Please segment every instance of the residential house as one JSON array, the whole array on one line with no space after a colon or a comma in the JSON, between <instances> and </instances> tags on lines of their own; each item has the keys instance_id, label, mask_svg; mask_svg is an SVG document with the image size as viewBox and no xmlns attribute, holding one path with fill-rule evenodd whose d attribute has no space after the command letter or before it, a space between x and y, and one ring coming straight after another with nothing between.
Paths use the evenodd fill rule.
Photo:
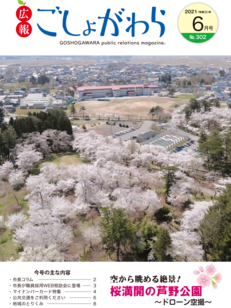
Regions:
<instances>
[{"instance_id":1,"label":"residential house","mask_svg":"<svg viewBox=\"0 0 231 308\"><path fill-rule=\"evenodd\" d=\"M212 86L211 89L213 91L217 91L215 92L220 91L220 89L216 84L216 86Z\"/></svg>"},{"instance_id":2,"label":"residential house","mask_svg":"<svg viewBox=\"0 0 231 308\"><path fill-rule=\"evenodd\" d=\"M34 102L33 105L33 109L44 109L45 107L45 103L43 102ZM48 104L49 106L49 103Z\"/></svg>"},{"instance_id":3,"label":"residential house","mask_svg":"<svg viewBox=\"0 0 231 308\"><path fill-rule=\"evenodd\" d=\"M228 108L230 108L231 110L231 97L227 99L227 104Z\"/></svg>"},{"instance_id":4,"label":"residential house","mask_svg":"<svg viewBox=\"0 0 231 308\"><path fill-rule=\"evenodd\" d=\"M223 88L227 87L227 81L220 81L217 83L218 87Z\"/></svg>"},{"instance_id":5,"label":"residential house","mask_svg":"<svg viewBox=\"0 0 231 308\"><path fill-rule=\"evenodd\" d=\"M216 99L219 100L224 100L224 94L221 92L217 92L216 95Z\"/></svg>"},{"instance_id":6,"label":"residential house","mask_svg":"<svg viewBox=\"0 0 231 308\"><path fill-rule=\"evenodd\" d=\"M180 92L183 93L192 93L192 90L191 90L187 88L183 89L181 89Z\"/></svg>"},{"instance_id":7,"label":"residential house","mask_svg":"<svg viewBox=\"0 0 231 308\"><path fill-rule=\"evenodd\" d=\"M204 88L206 88L206 90L211 90L211 87L213 86L209 85L203 85Z\"/></svg>"},{"instance_id":8,"label":"residential house","mask_svg":"<svg viewBox=\"0 0 231 308\"><path fill-rule=\"evenodd\" d=\"M15 108L13 105L4 105L4 109L8 112L12 113L15 112L16 109Z\"/></svg>"}]
</instances>

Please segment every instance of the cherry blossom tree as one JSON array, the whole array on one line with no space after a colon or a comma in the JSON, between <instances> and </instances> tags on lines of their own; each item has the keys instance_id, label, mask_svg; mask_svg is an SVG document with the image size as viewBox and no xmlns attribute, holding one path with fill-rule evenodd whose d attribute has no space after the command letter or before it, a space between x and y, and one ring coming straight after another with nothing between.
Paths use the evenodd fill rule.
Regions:
<instances>
[{"instance_id":1,"label":"cherry blossom tree","mask_svg":"<svg viewBox=\"0 0 231 308\"><path fill-rule=\"evenodd\" d=\"M3 229L4 227L4 217L2 216L0 216L0 229Z\"/></svg>"},{"instance_id":2,"label":"cherry blossom tree","mask_svg":"<svg viewBox=\"0 0 231 308\"><path fill-rule=\"evenodd\" d=\"M32 168L33 164L42 160L42 154L39 152L38 152L30 146L25 146L23 150L17 155L16 164L18 167L20 169L24 171L28 171Z\"/></svg>"},{"instance_id":3,"label":"cherry blossom tree","mask_svg":"<svg viewBox=\"0 0 231 308\"><path fill-rule=\"evenodd\" d=\"M212 202L209 202L204 201L200 202L197 202L190 206L193 208L184 212L183 217L181 221L181 225L184 230L190 231L194 231L199 229L200 223L210 206L212 206Z\"/></svg>"},{"instance_id":4,"label":"cherry blossom tree","mask_svg":"<svg viewBox=\"0 0 231 308\"><path fill-rule=\"evenodd\" d=\"M56 245L52 245L47 248L41 247L34 247L36 248L30 247L25 247L24 251L19 253L20 258L15 261L16 262L64 262L64 258L62 254L61 255L58 249L57 249Z\"/></svg>"},{"instance_id":5,"label":"cherry blossom tree","mask_svg":"<svg viewBox=\"0 0 231 308\"><path fill-rule=\"evenodd\" d=\"M88 133L84 133L77 131L75 132L74 133L74 140L72 144L73 148L74 149L78 152L81 152L81 156L86 157L90 159L95 159L95 154L97 149L103 145L106 141L104 137L100 135L93 131L87 132Z\"/></svg>"},{"instance_id":6,"label":"cherry blossom tree","mask_svg":"<svg viewBox=\"0 0 231 308\"><path fill-rule=\"evenodd\" d=\"M231 184L231 178L228 178L224 179L219 179L217 183L214 184L215 189L215 193L217 196L221 195L224 190L226 189L226 185L229 184Z\"/></svg>"},{"instance_id":7,"label":"cherry blossom tree","mask_svg":"<svg viewBox=\"0 0 231 308\"><path fill-rule=\"evenodd\" d=\"M66 180L62 180L58 181L57 185L57 189L60 191L64 192L65 193L71 191L75 189L76 181L73 179L70 179Z\"/></svg>"},{"instance_id":8,"label":"cherry blossom tree","mask_svg":"<svg viewBox=\"0 0 231 308\"><path fill-rule=\"evenodd\" d=\"M65 131L61 131L49 129L50 130L45 130L42 134L35 132L27 134L23 134L21 138L19 140L19 145L16 146L16 152L19 152L19 148L22 147L26 148L31 147L35 149L39 152L42 153L43 158L49 154L53 152L67 151L70 150L71 141L71 137Z\"/></svg>"},{"instance_id":9,"label":"cherry blossom tree","mask_svg":"<svg viewBox=\"0 0 231 308\"><path fill-rule=\"evenodd\" d=\"M88 213L89 211L90 213L91 208L90 204L85 202L83 202L80 200L76 200L75 205L74 203L75 209L77 214L79 214L83 215Z\"/></svg>"},{"instance_id":10,"label":"cherry blossom tree","mask_svg":"<svg viewBox=\"0 0 231 308\"><path fill-rule=\"evenodd\" d=\"M185 231L181 231L174 233L171 234L172 245L168 252L170 253L172 257L176 258L180 261L186 261L190 262L203 261L203 257L204 253L202 246L200 243L200 237L198 233L196 232L191 232L184 230Z\"/></svg>"},{"instance_id":11,"label":"cherry blossom tree","mask_svg":"<svg viewBox=\"0 0 231 308\"><path fill-rule=\"evenodd\" d=\"M122 189L120 188L115 190L112 195L113 196L117 198L116 202L114 204L114 208L120 208L124 209L131 215L133 215L140 211L142 211L146 213L153 213L161 207L160 201L155 191L152 190L142 191L141 188L135 187L131 189Z\"/></svg>"},{"instance_id":12,"label":"cherry blossom tree","mask_svg":"<svg viewBox=\"0 0 231 308\"><path fill-rule=\"evenodd\" d=\"M151 153L139 153L137 152L131 155L132 159L131 164L136 166L137 167L143 166L144 167L148 167L150 163L154 160L153 154Z\"/></svg>"},{"instance_id":13,"label":"cherry blossom tree","mask_svg":"<svg viewBox=\"0 0 231 308\"><path fill-rule=\"evenodd\" d=\"M25 175L23 171L21 170L14 170L10 173L9 178L9 182L11 185L12 186L17 187L23 184L24 184L25 180Z\"/></svg>"},{"instance_id":14,"label":"cherry blossom tree","mask_svg":"<svg viewBox=\"0 0 231 308\"><path fill-rule=\"evenodd\" d=\"M49 223L45 224L41 224L33 223L29 220L20 228L16 229L14 234L13 239L24 247L30 247L34 248L39 247L47 248L50 246L55 245L59 251L65 251L68 247L71 242L72 238L72 234L70 228L64 224L55 220L51 219Z\"/></svg>"},{"instance_id":15,"label":"cherry blossom tree","mask_svg":"<svg viewBox=\"0 0 231 308\"><path fill-rule=\"evenodd\" d=\"M100 243L101 241L100 235L100 231L99 226L94 226L94 225L85 229L82 234L83 234L84 238L89 242L90 248L94 249L93 248L95 244L96 245Z\"/></svg>"},{"instance_id":16,"label":"cherry blossom tree","mask_svg":"<svg viewBox=\"0 0 231 308\"><path fill-rule=\"evenodd\" d=\"M75 213L75 209L73 205L70 201L64 199L64 197L54 197L51 202L51 211L52 215L60 219L60 221L62 221L70 217Z\"/></svg>"},{"instance_id":17,"label":"cherry blossom tree","mask_svg":"<svg viewBox=\"0 0 231 308\"><path fill-rule=\"evenodd\" d=\"M46 142L51 150L52 152L56 152L67 151L70 149L71 139L70 135L69 135L64 131L50 130L46 130L42 133L41 138L46 140Z\"/></svg>"},{"instance_id":18,"label":"cherry blossom tree","mask_svg":"<svg viewBox=\"0 0 231 308\"><path fill-rule=\"evenodd\" d=\"M34 206L42 207L46 207L50 202L52 198L52 195L56 189L56 186L53 184L49 184L49 183L45 177L41 174L37 176L29 176L27 179L26 183L27 189L30 193L31 194L27 196L27 199L31 199L37 201Z\"/></svg>"},{"instance_id":19,"label":"cherry blossom tree","mask_svg":"<svg viewBox=\"0 0 231 308\"><path fill-rule=\"evenodd\" d=\"M152 174L148 172L145 168L138 168L140 169L136 169L134 173L134 182L143 190L147 190L151 185L152 187L153 182L153 178Z\"/></svg>"},{"instance_id":20,"label":"cherry blossom tree","mask_svg":"<svg viewBox=\"0 0 231 308\"><path fill-rule=\"evenodd\" d=\"M14 168L13 164L11 163L13 162L8 161L6 162L2 165L0 167L0 179L3 180L8 180L8 178L11 172Z\"/></svg>"},{"instance_id":21,"label":"cherry blossom tree","mask_svg":"<svg viewBox=\"0 0 231 308\"><path fill-rule=\"evenodd\" d=\"M60 173L58 168L56 164L52 163L43 163L43 167L40 169L40 173L45 177L48 182L56 183L58 181L59 175Z\"/></svg>"},{"instance_id":22,"label":"cherry blossom tree","mask_svg":"<svg viewBox=\"0 0 231 308\"><path fill-rule=\"evenodd\" d=\"M17 214L13 214L8 217L8 221L4 224L10 229L13 230L15 230L23 225L26 219L26 216L24 214L20 213L15 213Z\"/></svg>"},{"instance_id":23,"label":"cherry blossom tree","mask_svg":"<svg viewBox=\"0 0 231 308\"><path fill-rule=\"evenodd\" d=\"M191 193L191 185L195 183L194 179L191 178L187 176L182 172L180 171L176 171L175 174L176 181L175 182L172 186L170 190L170 195L168 199L168 202L175 206L180 206L184 203L192 198Z\"/></svg>"}]
</instances>

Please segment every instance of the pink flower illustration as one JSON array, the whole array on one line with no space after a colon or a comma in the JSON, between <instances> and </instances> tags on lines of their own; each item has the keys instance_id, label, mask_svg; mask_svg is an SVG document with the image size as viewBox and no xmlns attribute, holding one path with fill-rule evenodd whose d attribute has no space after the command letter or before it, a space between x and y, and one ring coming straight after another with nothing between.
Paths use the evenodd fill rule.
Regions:
<instances>
[{"instance_id":1,"label":"pink flower illustration","mask_svg":"<svg viewBox=\"0 0 231 308\"><path fill-rule=\"evenodd\" d=\"M214 283L213 286L214 289L218 289L216 288L218 287L216 283Z\"/></svg>"},{"instance_id":2,"label":"pink flower illustration","mask_svg":"<svg viewBox=\"0 0 231 308\"><path fill-rule=\"evenodd\" d=\"M204 272L204 269L201 265L199 268L200 272Z\"/></svg>"},{"instance_id":3,"label":"pink flower illustration","mask_svg":"<svg viewBox=\"0 0 231 308\"><path fill-rule=\"evenodd\" d=\"M216 269L214 265L212 264L206 266L206 272L205 270L206 274L207 274L211 276L212 276L216 273Z\"/></svg>"},{"instance_id":4,"label":"pink flower illustration","mask_svg":"<svg viewBox=\"0 0 231 308\"><path fill-rule=\"evenodd\" d=\"M196 275L200 274L200 272L196 270L192 272L194 273L192 274Z\"/></svg>"},{"instance_id":5,"label":"pink flower illustration","mask_svg":"<svg viewBox=\"0 0 231 308\"><path fill-rule=\"evenodd\" d=\"M197 278L197 283L203 288L210 285L211 281L210 283L210 277L207 275L203 273Z\"/></svg>"},{"instance_id":6,"label":"pink flower illustration","mask_svg":"<svg viewBox=\"0 0 231 308\"><path fill-rule=\"evenodd\" d=\"M220 283L222 279L222 277L220 273L218 273L215 275L215 279L217 283Z\"/></svg>"}]
</instances>

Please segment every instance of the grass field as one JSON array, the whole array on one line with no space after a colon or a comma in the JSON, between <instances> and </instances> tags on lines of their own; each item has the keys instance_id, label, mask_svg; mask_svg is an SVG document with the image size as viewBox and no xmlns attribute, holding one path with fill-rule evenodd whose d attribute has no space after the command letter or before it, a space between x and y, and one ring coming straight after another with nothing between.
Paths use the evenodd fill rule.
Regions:
<instances>
[{"instance_id":1,"label":"grass field","mask_svg":"<svg viewBox=\"0 0 231 308\"><path fill-rule=\"evenodd\" d=\"M20 109L20 107L17 107L15 113L15 114L20 115L28 115L29 112L34 113L32 112L36 112L45 111L42 109Z\"/></svg>"},{"instance_id":2,"label":"grass field","mask_svg":"<svg viewBox=\"0 0 231 308\"><path fill-rule=\"evenodd\" d=\"M59 168L62 163L63 163L67 165L79 165L88 162L81 158L80 159L79 154L78 154L71 152L68 152L64 153L59 153L57 154L53 153L48 156L41 162L37 164L36 168L41 169L43 165L43 163L55 163Z\"/></svg>"},{"instance_id":3,"label":"grass field","mask_svg":"<svg viewBox=\"0 0 231 308\"><path fill-rule=\"evenodd\" d=\"M182 99L191 99L196 97L192 94L180 94L182 95L178 95L177 98Z\"/></svg>"},{"instance_id":4,"label":"grass field","mask_svg":"<svg viewBox=\"0 0 231 308\"><path fill-rule=\"evenodd\" d=\"M85 101L80 103L86 107L85 115L86 114L90 113L93 117L96 116L96 113L107 114L117 114L125 116L149 116L149 111L152 107L161 106L165 110L172 108L171 106L179 103L179 99L171 98L149 97L141 97L137 98L130 98L118 99L107 101ZM181 103L187 103L188 99L183 100L185 101L181 101Z\"/></svg>"},{"instance_id":5,"label":"grass field","mask_svg":"<svg viewBox=\"0 0 231 308\"><path fill-rule=\"evenodd\" d=\"M76 154L71 153L69 154L60 154L62 155L56 154L52 154L53 158L52 163L54 163L58 166L59 166L63 163L65 163L67 165L79 165L84 163L82 159Z\"/></svg>"}]
</instances>

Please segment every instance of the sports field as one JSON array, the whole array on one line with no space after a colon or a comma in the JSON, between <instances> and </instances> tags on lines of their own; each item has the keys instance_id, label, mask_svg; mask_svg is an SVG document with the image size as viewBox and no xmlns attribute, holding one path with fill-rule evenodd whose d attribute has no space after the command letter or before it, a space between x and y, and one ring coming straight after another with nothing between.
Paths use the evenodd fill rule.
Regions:
<instances>
[{"instance_id":1,"label":"sports field","mask_svg":"<svg viewBox=\"0 0 231 308\"><path fill-rule=\"evenodd\" d=\"M130 98L118 99L107 101L83 101L78 104L85 106L86 110L86 114L89 113L95 117L96 113L105 114L115 114L127 116L129 115L142 116L148 116L149 112L152 107L160 106L166 111L170 109L176 104L186 102L189 100L183 100L167 98L153 97L140 97L136 98Z\"/></svg>"}]
</instances>

